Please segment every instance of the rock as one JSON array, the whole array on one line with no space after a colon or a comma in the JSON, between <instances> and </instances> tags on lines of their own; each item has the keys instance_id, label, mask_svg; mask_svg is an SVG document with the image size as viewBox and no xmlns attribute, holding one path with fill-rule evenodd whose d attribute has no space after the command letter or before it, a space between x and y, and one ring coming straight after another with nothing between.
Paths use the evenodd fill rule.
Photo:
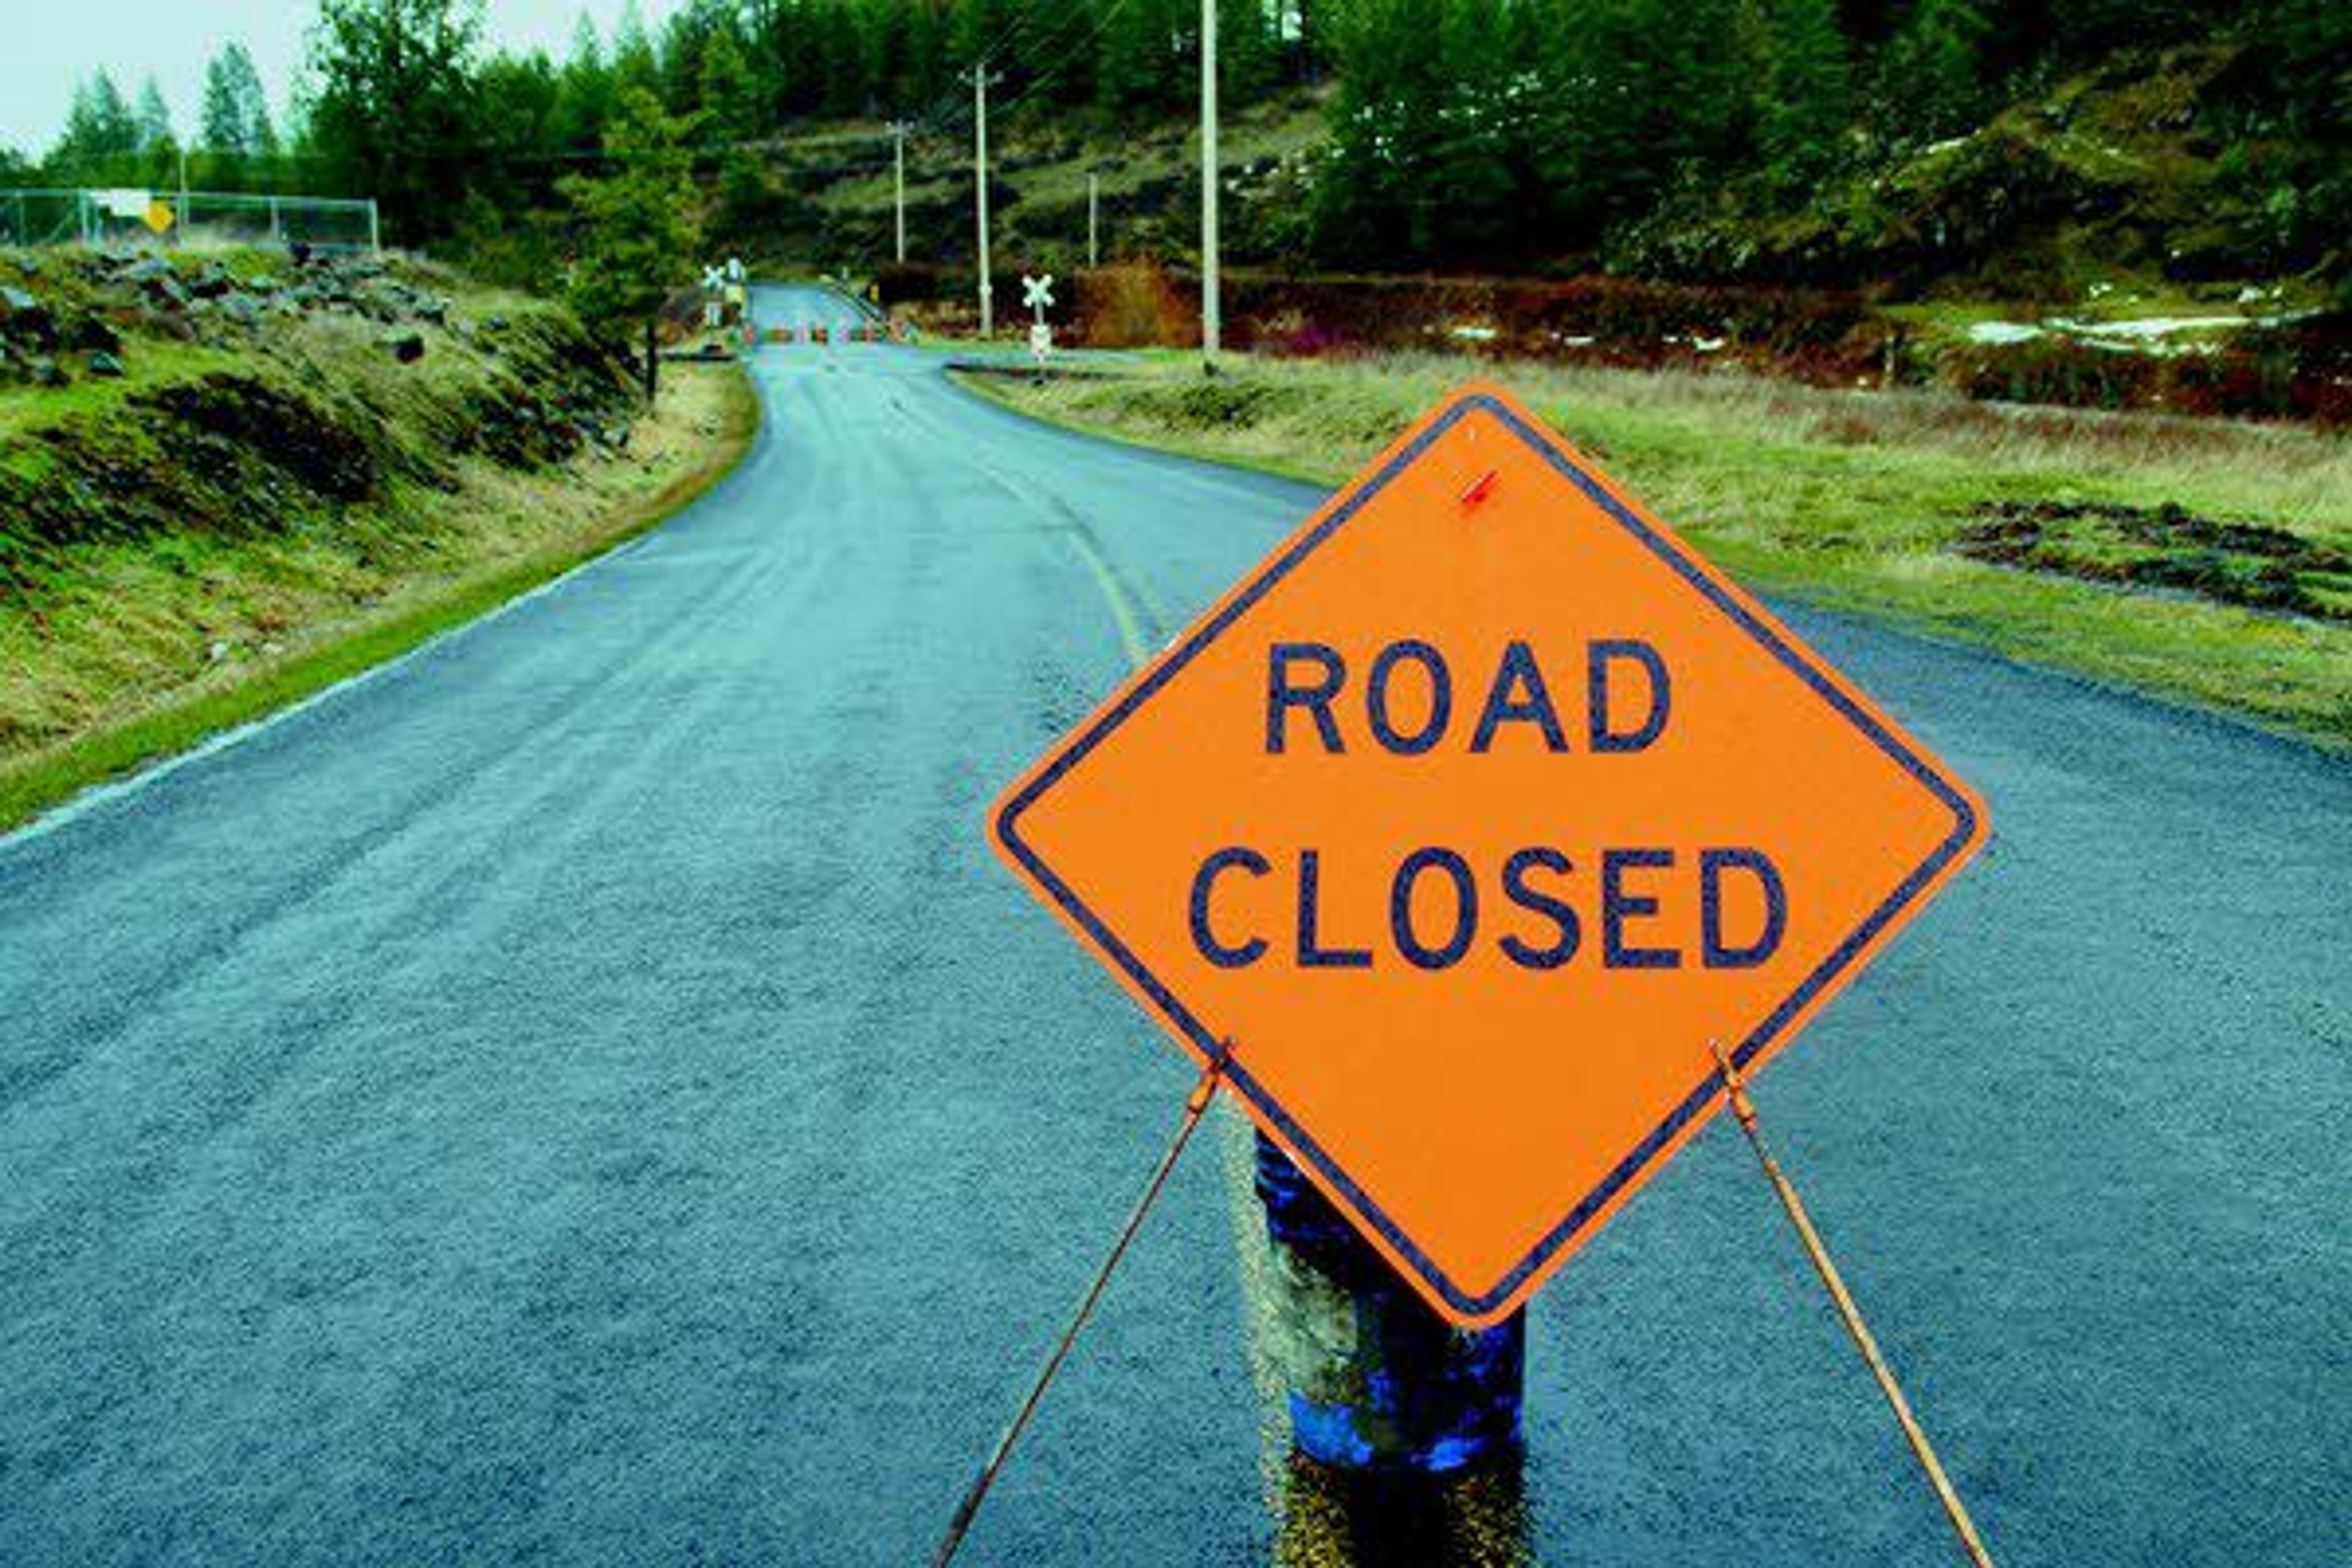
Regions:
<instances>
[{"instance_id":1,"label":"rock","mask_svg":"<svg viewBox=\"0 0 2352 1568\"><path fill-rule=\"evenodd\" d=\"M179 279L169 263L162 258L150 257L140 260L119 273L120 280L135 285L152 300L176 310L185 310L190 300L190 291Z\"/></svg>"},{"instance_id":2,"label":"rock","mask_svg":"<svg viewBox=\"0 0 2352 1568\"><path fill-rule=\"evenodd\" d=\"M108 258L118 262L118 275L121 280L143 287L162 280L175 279L173 268L168 261L159 257L131 257L120 253L109 253Z\"/></svg>"},{"instance_id":3,"label":"rock","mask_svg":"<svg viewBox=\"0 0 2352 1568\"><path fill-rule=\"evenodd\" d=\"M127 373L124 364L114 353L100 351L90 353L88 363L88 370L92 375L110 379L121 377Z\"/></svg>"},{"instance_id":4,"label":"rock","mask_svg":"<svg viewBox=\"0 0 2352 1568\"><path fill-rule=\"evenodd\" d=\"M256 274L247 279L244 286L245 291L255 296L267 298L277 293L281 286L278 279L267 272Z\"/></svg>"},{"instance_id":5,"label":"rock","mask_svg":"<svg viewBox=\"0 0 2352 1568\"><path fill-rule=\"evenodd\" d=\"M10 336L26 348L57 348L57 318L41 300L21 289L0 289L0 321L7 325Z\"/></svg>"},{"instance_id":6,"label":"rock","mask_svg":"<svg viewBox=\"0 0 2352 1568\"><path fill-rule=\"evenodd\" d=\"M59 387L68 384L68 377L54 360L36 355L27 361L27 374L36 384L47 387Z\"/></svg>"},{"instance_id":7,"label":"rock","mask_svg":"<svg viewBox=\"0 0 2352 1568\"><path fill-rule=\"evenodd\" d=\"M381 341L398 363L410 363L422 360L425 352L425 342L421 332L412 331L386 334Z\"/></svg>"},{"instance_id":8,"label":"rock","mask_svg":"<svg viewBox=\"0 0 2352 1568\"><path fill-rule=\"evenodd\" d=\"M232 292L220 298L216 306L224 316L242 326L250 328L258 324L261 319L262 310L260 304L250 296L241 292Z\"/></svg>"},{"instance_id":9,"label":"rock","mask_svg":"<svg viewBox=\"0 0 2352 1568\"><path fill-rule=\"evenodd\" d=\"M235 280L218 263L207 262L186 285L189 292L196 298L218 299L231 292L236 287Z\"/></svg>"},{"instance_id":10,"label":"rock","mask_svg":"<svg viewBox=\"0 0 2352 1568\"><path fill-rule=\"evenodd\" d=\"M121 353L122 342L120 334L111 324L100 316L83 316L76 322L71 336L72 346L83 350L115 354Z\"/></svg>"},{"instance_id":11,"label":"rock","mask_svg":"<svg viewBox=\"0 0 2352 1568\"><path fill-rule=\"evenodd\" d=\"M46 303L26 290L13 287L0 287L0 323L5 323L12 336L23 343L37 348L54 348L58 342L57 320Z\"/></svg>"}]
</instances>

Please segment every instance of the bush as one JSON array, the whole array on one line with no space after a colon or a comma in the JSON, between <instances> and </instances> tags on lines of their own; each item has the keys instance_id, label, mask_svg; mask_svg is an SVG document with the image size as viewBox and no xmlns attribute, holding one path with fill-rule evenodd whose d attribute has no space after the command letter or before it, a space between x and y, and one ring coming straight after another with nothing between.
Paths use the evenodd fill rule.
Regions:
<instances>
[{"instance_id":1,"label":"bush","mask_svg":"<svg viewBox=\"0 0 2352 1568\"><path fill-rule=\"evenodd\" d=\"M1196 344L1200 340L1197 306L1181 297L1166 271L1157 262L1143 260L1082 271L1072 281L1072 306L1076 324L1076 341L1089 347L1116 348Z\"/></svg>"}]
</instances>

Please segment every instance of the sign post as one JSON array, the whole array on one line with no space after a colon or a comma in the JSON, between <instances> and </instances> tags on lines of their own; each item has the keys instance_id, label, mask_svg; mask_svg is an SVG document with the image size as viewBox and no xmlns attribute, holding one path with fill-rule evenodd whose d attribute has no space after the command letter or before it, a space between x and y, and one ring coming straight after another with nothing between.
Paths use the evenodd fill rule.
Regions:
<instances>
[{"instance_id":1,"label":"sign post","mask_svg":"<svg viewBox=\"0 0 2352 1568\"><path fill-rule=\"evenodd\" d=\"M703 309L704 327L709 330L718 330L724 322L724 270L719 265L704 267L701 276L701 288L705 296Z\"/></svg>"},{"instance_id":2,"label":"sign post","mask_svg":"<svg viewBox=\"0 0 2352 1568\"><path fill-rule=\"evenodd\" d=\"M1469 1330L1502 1323L1594 1235L1926 905L1985 840L1986 809L1944 764L1768 611L1503 391L1473 385L1425 416L1004 792L991 824L1003 859L1181 1047L1225 1083L1257 1126L1437 1314Z\"/></svg>"},{"instance_id":3,"label":"sign post","mask_svg":"<svg viewBox=\"0 0 2352 1568\"><path fill-rule=\"evenodd\" d=\"M1029 344L1037 373L1041 378L1053 345L1052 329L1045 318L1045 310L1055 302L1052 292L1053 274L1047 273L1040 277L1023 276L1024 305L1033 310L1034 314L1029 334Z\"/></svg>"}]
</instances>

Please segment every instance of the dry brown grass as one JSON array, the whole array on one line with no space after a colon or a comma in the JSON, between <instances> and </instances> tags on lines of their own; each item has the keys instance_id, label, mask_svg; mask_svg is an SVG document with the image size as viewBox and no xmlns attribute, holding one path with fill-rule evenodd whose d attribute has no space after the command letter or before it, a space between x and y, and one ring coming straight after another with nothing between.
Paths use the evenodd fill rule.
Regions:
<instances>
[{"instance_id":1,"label":"dry brown grass","mask_svg":"<svg viewBox=\"0 0 2352 1568\"><path fill-rule=\"evenodd\" d=\"M1722 564L1759 587L1885 616L2027 658L2256 718L2336 747L2352 748L2352 627L2321 620L2006 568L1956 553L1952 542L1991 503L2060 501L2182 509L2208 519L2266 524L2340 547L2352 543L2352 437L2290 426L1985 405L1931 392L1846 392L1772 382L1744 374L1648 373L1412 354L1342 362L1231 358L1222 376L1204 382L1193 356L1163 356L1102 378L989 385L991 395L1054 420L1329 483L1345 478L1441 395L1473 377L1504 384Z\"/></svg>"}]
</instances>

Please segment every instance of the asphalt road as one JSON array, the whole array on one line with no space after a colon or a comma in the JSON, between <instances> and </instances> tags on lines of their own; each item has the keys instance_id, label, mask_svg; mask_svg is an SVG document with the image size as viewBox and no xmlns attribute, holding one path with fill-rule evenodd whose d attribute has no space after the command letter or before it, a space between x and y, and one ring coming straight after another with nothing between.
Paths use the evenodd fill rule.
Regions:
<instances>
[{"instance_id":1,"label":"asphalt road","mask_svg":"<svg viewBox=\"0 0 2352 1568\"><path fill-rule=\"evenodd\" d=\"M981 811L997 787L1310 505L1308 491L1038 429L960 394L924 353L793 346L757 356L769 424L740 473L670 525L529 599L290 715L0 843L0 1563L906 1563L921 1559L1173 1121L1190 1070L987 855ZM1989 851L1759 1086L1759 1103L2004 1563L2340 1565L2352 1533L2352 1209L2345 1180L2352 1018L2352 770L2288 743L1853 623L1800 614L1799 626L1986 793L1998 827ZM1728 1124L1717 1122L1537 1300L1525 1472L1378 1513L1287 1468L1264 1388L1236 1125L1228 1118L1185 1167L970 1543L974 1563L1378 1562L1452 1531L1501 1562L1943 1564L1944 1529ZM801 291L762 290L770 320L846 310Z\"/></svg>"}]
</instances>

